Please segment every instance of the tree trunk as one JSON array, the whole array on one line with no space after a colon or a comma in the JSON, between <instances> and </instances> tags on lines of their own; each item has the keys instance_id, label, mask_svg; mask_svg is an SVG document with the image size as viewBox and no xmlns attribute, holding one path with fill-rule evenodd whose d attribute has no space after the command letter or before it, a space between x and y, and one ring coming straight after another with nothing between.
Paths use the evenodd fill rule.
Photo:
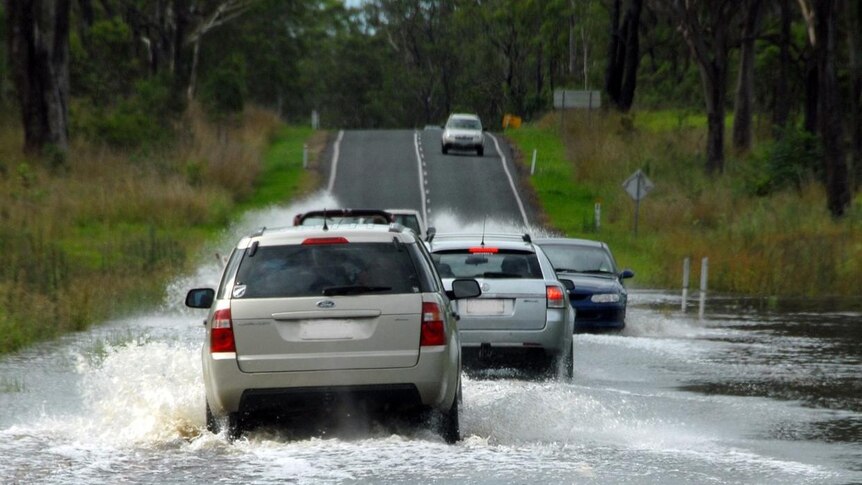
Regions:
<instances>
[{"instance_id":1,"label":"tree trunk","mask_svg":"<svg viewBox=\"0 0 862 485\"><path fill-rule=\"evenodd\" d=\"M844 215L851 200L851 195L843 136L842 109L838 82L835 68L837 25L836 13L838 0L817 0L815 7L816 50L818 81L818 112L819 130L824 149L824 161L826 177L827 203L830 213L836 218Z\"/></svg>"},{"instance_id":2,"label":"tree trunk","mask_svg":"<svg viewBox=\"0 0 862 485\"><path fill-rule=\"evenodd\" d=\"M614 0L611 10L606 72L605 75L605 90L611 103L618 105L622 77L622 73L624 57L624 48L621 39L621 28L620 24L621 4L621 0Z\"/></svg>"},{"instance_id":3,"label":"tree trunk","mask_svg":"<svg viewBox=\"0 0 862 485\"><path fill-rule=\"evenodd\" d=\"M625 53L625 58L622 82L619 98L619 107L623 112L628 112L633 104L637 80L637 74L640 60L639 41L640 19L642 8L642 0L632 0L626 15L624 22L626 24Z\"/></svg>"},{"instance_id":4,"label":"tree trunk","mask_svg":"<svg viewBox=\"0 0 862 485\"><path fill-rule=\"evenodd\" d=\"M862 52L862 41L860 41L860 30L862 30L862 2L844 2L848 9L849 26L847 30L848 36L850 83L851 135L851 157L854 175L852 186L854 190L858 190L862 184L862 68L859 57Z\"/></svg>"},{"instance_id":5,"label":"tree trunk","mask_svg":"<svg viewBox=\"0 0 862 485\"><path fill-rule=\"evenodd\" d=\"M706 70L701 66L702 78L706 101L708 127L706 172L712 174L723 173L724 163L724 149L725 113L726 94L725 92L727 73L726 58L722 65L717 59L712 68L712 73L707 75L702 72Z\"/></svg>"},{"instance_id":6,"label":"tree trunk","mask_svg":"<svg viewBox=\"0 0 862 485\"><path fill-rule=\"evenodd\" d=\"M755 42L759 26L759 20L762 0L750 0L746 9L741 46L740 61L736 94L733 133L733 145L737 152L745 152L750 149L752 141L752 126L754 95L754 81Z\"/></svg>"},{"instance_id":7,"label":"tree trunk","mask_svg":"<svg viewBox=\"0 0 862 485\"><path fill-rule=\"evenodd\" d=\"M818 127L818 102L819 88L817 62L813 55L806 63L805 90L804 118L803 125L805 130L813 134L817 133Z\"/></svg>"},{"instance_id":8,"label":"tree trunk","mask_svg":"<svg viewBox=\"0 0 862 485\"><path fill-rule=\"evenodd\" d=\"M787 102L788 96L788 84L787 80L792 68L791 63L790 46L792 41L791 34L791 27L792 23L791 19L790 0L780 0L780 6L779 71L776 80L772 121L773 125L773 132L774 136L780 136L789 119L791 104Z\"/></svg>"},{"instance_id":9,"label":"tree trunk","mask_svg":"<svg viewBox=\"0 0 862 485\"><path fill-rule=\"evenodd\" d=\"M8 20L8 42L11 70L21 107L25 138L24 149L30 153L40 153L49 145L61 152L68 151L69 45L69 22L70 0L6 0Z\"/></svg>"}]
</instances>

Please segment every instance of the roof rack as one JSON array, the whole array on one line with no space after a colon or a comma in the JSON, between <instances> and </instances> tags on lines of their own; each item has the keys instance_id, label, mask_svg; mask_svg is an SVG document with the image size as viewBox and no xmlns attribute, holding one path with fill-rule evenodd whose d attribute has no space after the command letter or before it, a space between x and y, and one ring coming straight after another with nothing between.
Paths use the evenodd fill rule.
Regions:
<instances>
[{"instance_id":1,"label":"roof rack","mask_svg":"<svg viewBox=\"0 0 862 485\"><path fill-rule=\"evenodd\" d=\"M502 239L523 241L528 243L532 243L532 237L527 233L516 233L485 233L484 238ZM435 238L448 239L460 239L474 237L481 238L483 234L479 233L438 233L435 234Z\"/></svg>"}]
</instances>

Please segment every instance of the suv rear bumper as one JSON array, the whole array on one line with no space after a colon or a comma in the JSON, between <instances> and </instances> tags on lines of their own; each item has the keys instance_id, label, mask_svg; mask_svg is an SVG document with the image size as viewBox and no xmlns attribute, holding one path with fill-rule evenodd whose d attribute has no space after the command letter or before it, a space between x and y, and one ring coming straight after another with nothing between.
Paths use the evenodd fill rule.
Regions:
<instances>
[{"instance_id":1,"label":"suv rear bumper","mask_svg":"<svg viewBox=\"0 0 862 485\"><path fill-rule=\"evenodd\" d=\"M475 330L460 330L461 343L463 348L476 348L488 343L491 347L504 348L519 348L523 347L544 348L547 352L555 354L567 349L567 345L571 345L571 335L573 331L573 325L569 320L571 314L561 309L552 309L547 312L547 319L543 328L531 330L516 330L512 329L500 330L489 329Z\"/></svg>"},{"instance_id":2,"label":"suv rear bumper","mask_svg":"<svg viewBox=\"0 0 862 485\"><path fill-rule=\"evenodd\" d=\"M362 409L368 411L398 411L411 410L422 406L422 401L416 386L411 384L388 384L378 385L315 387L272 389L251 389L243 392L240 402L240 409L243 414L265 415L269 414L282 415L300 414L318 410L337 409Z\"/></svg>"},{"instance_id":3,"label":"suv rear bumper","mask_svg":"<svg viewBox=\"0 0 862 485\"><path fill-rule=\"evenodd\" d=\"M334 396L333 390L338 390L342 394L363 389L372 393L366 396L380 406L388 402L400 406L427 406L443 410L449 409L456 394L460 375L460 349L449 350L451 346L435 347L423 347L416 365L405 368L278 372L256 373L246 373L239 370L235 353L212 354L205 348L202 353L207 400L213 413L219 416L244 410L243 406L259 405L272 409L283 405L288 412L298 396ZM394 390L399 392L377 392L385 389ZM409 398L407 403L402 402L409 394ZM404 389L416 390L405 393Z\"/></svg>"}]
</instances>

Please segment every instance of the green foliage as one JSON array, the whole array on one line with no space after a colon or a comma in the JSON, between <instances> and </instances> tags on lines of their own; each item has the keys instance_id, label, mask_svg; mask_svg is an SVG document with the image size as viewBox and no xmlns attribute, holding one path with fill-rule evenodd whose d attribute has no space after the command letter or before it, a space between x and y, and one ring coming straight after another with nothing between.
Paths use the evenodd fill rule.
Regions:
<instances>
[{"instance_id":1,"label":"green foliage","mask_svg":"<svg viewBox=\"0 0 862 485\"><path fill-rule=\"evenodd\" d=\"M109 105L130 94L136 81L141 74L140 61L134 56L134 41L130 26L118 17L97 21L83 34L84 38L77 34L73 34L70 39L70 80L72 92L78 96L84 96L98 106Z\"/></svg>"},{"instance_id":2,"label":"green foliage","mask_svg":"<svg viewBox=\"0 0 862 485\"><path fill-rule=\"evenodd\" d=\"M200 94L201 103L210 116L214 119L223 119L236 114L243 110L247 88L245 83L246 73L244 58L237 54L232 54L223 60L209 75L204 84Z\"/></svg>"},{"instance_id":3,"label":"green foliage","mask_svg":"<svg viewBox=\"0 0 862 485\"><path fill-rule=\"evenodd\" d=\"M158 145L170 140L173 135L171 124L173 114L171 93L168 82L162 76L136 81L133 96L119 100L114 106L96 107L80 104L73 105L71 112L73 129L82 131L89 139L120 148L135 148L147 145Z\"/></svg>"},{"instance_id":4,"label":"green foliage","mask_svg":"<svg viewBox=\"0 0 862 485\"><path fill-rule=\"evenodd\" d=\"M803 186L813 179L822 180L823 172L821 163L822 157L822 147L817 136L795 126L790 126L784 130L777 140L767 142L760 148L751 161L750 167L746 174L746 186L749 193L760 196L765 196L784 189L793 188L798 192L802 190Z\"/></svg>"}]
</instances>

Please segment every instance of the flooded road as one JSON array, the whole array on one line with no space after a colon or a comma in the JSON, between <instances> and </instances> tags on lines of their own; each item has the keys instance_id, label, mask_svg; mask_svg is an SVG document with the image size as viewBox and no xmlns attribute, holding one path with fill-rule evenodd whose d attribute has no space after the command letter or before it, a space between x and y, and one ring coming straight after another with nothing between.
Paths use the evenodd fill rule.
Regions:
<instances>
[{"instance_id":1,"label":"flooded road","mask_svg":"<svg viewBox=\"0 0 862 485\"><path fill-rule=\"evenodd\" d=\"M262 225L286 224L302 206L254 213L207 253L196 273L170 284L163 306L0 359L0 482L5 483L611 483L862 483L862 306L857 302L818 301L788 306L766 300L708 297L703 320L695 308L682 313L680 295L662 291L631 291L627 331L618 335L575 335L575 379L572 384L524 379L518 372L504 370L465 378L461 443L450 447L432 432L395 423L354 419L317 436L294 439L287 429L261 427L234 443L205 431L200 355L204 315L180 305L188 287L216 284L221 266L211 254L231 246L238 234Z\"/></svg>"}]
</instances>

